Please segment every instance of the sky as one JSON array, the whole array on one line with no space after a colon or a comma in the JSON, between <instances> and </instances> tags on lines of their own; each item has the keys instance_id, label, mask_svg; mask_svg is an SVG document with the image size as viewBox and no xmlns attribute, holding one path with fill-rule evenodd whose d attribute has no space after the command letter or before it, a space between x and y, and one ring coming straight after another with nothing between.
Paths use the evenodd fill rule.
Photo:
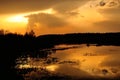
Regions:
<instances>
[{"instance_id":1,"label":"sky","mask_svg":"<svg viewBox=\"0 0 120 80\"><path fill-rule=\"evenodd\" d=\"M36 35L55 34L75 33L86 33L101 32L99 33L108 32L120 32L120 0L0 0L0 29L6 30L10 32L22 34L24 34L29 31L32 30L34 31ZM101 52L102 53L104 53L98 57L88 57L85 62L86 63L81 63L80 66L82 69L83 70L79 70L73 67L71 70L71 67L66 65L66 66L70 71L71 73L68 74L72 74L74 70L76 73L81 75L83 72L85 75L92 76L87 73L83 71L85 71L87 67L84 67L90 63L90 64L93 62L91 62L87 59L91 59L91 61L97 60L100 61L96 58L102 59L100 64L98 61L96 64L92 64L94 65L98 65L98 64L103 67L112 67L116 70L115 71L119 69L120 67L120 60L118 60L120 55L118 54L117 55L113 54L112 55L112 51L111 51L111 55L107 56L106 51L105 53ZM62 65L61 64L57 71L65 71L66 68ZM78 55L74 55L71 53L72 54L68 56L64 59L68 58L68 59L72 57L73 58L77 58ZM101 75L101 73L96 72L100 70L99 69L98 67L97 69L95 69L94 75ZM119 75L120 73L120 69L119 71L114 75ZM109 73L109 76L114 76L113 73ZM97 54L98 53L103 50L103 49L99 51L96 50ZM109 68L108 70L112 72L112 69ZM112 47L111 46L111 50L113 49L114 52L114 48ZM83 51L87 51L86 47ZM90 48L91 51L89 52L95 51ZM63 57L61 54L59 56ZM119 52L116 51L116 53L119 53ZM104 56L104 55L106 55L105 59ZM91 66L92 68L95 66ZM68 72L64 72L65 74ZM84 58L83 56L81 59Z\"/></svg>"},{"instance_id":2,"label":"sky","mask_svg":"<svg viewBox=\"0 0 120 80\"><path fill-rule=\"evenodd\" d=\"M119 32L120 30L120 26L119 28L120 23L120 19L119 21L120 15L120 0L0 0L0 29L3 29L12 32L23 34L27 31L33 30L34 31L36 35L53 34L76 33L85 32Z\"/></svg>"}]
</instances>

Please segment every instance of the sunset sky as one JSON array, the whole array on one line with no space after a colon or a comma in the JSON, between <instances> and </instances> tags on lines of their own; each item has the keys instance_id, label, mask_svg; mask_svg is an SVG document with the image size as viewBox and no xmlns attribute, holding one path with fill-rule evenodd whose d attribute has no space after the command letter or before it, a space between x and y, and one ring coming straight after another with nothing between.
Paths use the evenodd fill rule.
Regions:
<instances>
[{"instance_id":1,"label":"sunset sky","mask_svg":"<svg viewBox=\"0 0 120 80\"><path fill-rule=\"evenodd\" d=\"M0 29L2 29L7 30L11 32L15 32L23 34L27 31L32 30L30 29L34 30L36 35L49 34L69 33L88 32L119 32L120 30L120 26L119 28L120 22L120 1L118 0L0 0Z\"/></svg>"},{"instance_id":2,"label":"sunset sky","mask_svg":"<svg viewBox=\"0 0 120 80\"><path fill-rule=\"evenodd\" d=\"M27 36L15 36L16 39L14 39L14 36L10 35L10 37L5 36L5 39L2 35L1 38L1 43L3 42L2 46L0 46L2 52L3 50L6 54L5 55L1 60L5 57L5 59L8 58L8 62L13 60L20 57L22 62L22 57L28 57L29 62L28 60L28 63L24 61L24 64L19 64L18 62L18 68L22 68L25 67L29 69L31 67L37 67L42 69L41 66L46 68L45 69L51 72L67 74L74 77L77 75L77 77L82 77L80 76L87 77L103 77L107 78L111 77L119 77L120 73L120 58L119 60L120 54L119 55L120 51L119 41L115 34L115 36L115 40L110 38L114 36L106 35L107 37L106 39L103 35L99 38L96 34L94 39L92 35L89 38L89 35L84 36L84 39L81 39L81 34L79 39L78 40L76 35L73 39L70 37L75 35L68 35L64 36L63 35L63 39L57 39L53 36L37 37L36 38ZM14 33L23 34L32 30L34 31L36 36L50 34L55 34L78 33L97 33L116 32L120 32L120 0L0 0L0 35L2 30ZM54 65L54 62L51 64L49 64L49 60L46 59L49 58L49 57L58 59ZM29 54L32 58L32 56L37 55L37 52L40 56L36 56L41 59L39 60L31 58L26 54ZM75 45L59 45L63 43L64 44L70 44L75 43ZM84 45L76 46L77 42L79 44L83 44ZM72 63L72 65L66 64L65 63L65 62ZM46 56L42 63L42 57ZM104 74L104 69L108 71ZM6 53L7 49L11 52ZM12 62L9 63L10 67L11 67ZM111 46L109 45L114 45L114 44L118 46ZM47 62L48 62L47 66L45 63L45 59L47 64ZM38 76L42 75L42 73L39 74L41 75L37 74ZM9 68L5 70L8 72ZM46 39L54 40L50 41ZM116 40L116 42L110 42ZM7 53L9 53L14 53L13 54L9 54ZM53 43L55 42L53 41L59 41L57 42ZM49 51L54 51L52 52L47 52ZM48 71L45 71L45 75L46 73ZM62 38L62 37L57 36L60 38ZM68 39L69 40L64 40L64 39ZM39 54L39 53L43 53L44 54ZM71 42L73 41L77 41L75 42ZM6 62L4 63L6 66ZM14 54L15 53L17 53L19 54ZM33 75L34 76L36 77L36 75ZM103 40L100 39L103 38ZM3 41L6 40L5 42ZM32 79L35 77L31 78Z\"/></svg>"}]
</instances>

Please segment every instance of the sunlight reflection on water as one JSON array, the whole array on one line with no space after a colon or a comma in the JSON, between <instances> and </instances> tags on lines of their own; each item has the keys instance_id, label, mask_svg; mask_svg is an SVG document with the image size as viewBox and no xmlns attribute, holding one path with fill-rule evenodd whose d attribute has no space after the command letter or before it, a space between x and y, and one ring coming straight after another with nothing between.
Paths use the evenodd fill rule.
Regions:
<instances>
[{"instance_id":1,"label":"sunlight reflection on water","mask_svg":"<svg viewBox=\"0 0 120 80\"><path fill-rule=\"evenodd\" d=\"M34 57L29 56L25 57L21 57L16 60L17 65L16 66L17 69L25 71L26 69L27 73L24 73L24 77L30 79L32 76L32 79L30 80L39 79L43 77L54 76L67 76L79 78L90 77L98 78L107 77L118 77L118 76L120 73L120 61L118 57L119 55L120 57L120 47L114 46L99 46L97 47L93 45L89 46L89 47L85 45L58 45L60 46L55 46L55 48L49 49L47 49L43 51L50 54L46 57ZM42 54L41 52L37 54L39 55ZM113 56L115 57L112 57Z\"/></svg>"}]
</instances>

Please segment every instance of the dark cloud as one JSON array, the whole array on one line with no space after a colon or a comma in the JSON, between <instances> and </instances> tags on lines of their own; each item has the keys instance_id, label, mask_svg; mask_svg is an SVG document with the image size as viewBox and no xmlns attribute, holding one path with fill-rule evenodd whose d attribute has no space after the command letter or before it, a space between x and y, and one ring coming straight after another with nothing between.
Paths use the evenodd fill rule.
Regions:
<instances>
[{"instance_id":1,"label":"dark cloud","mask_svg":"<svg viewBox=\"0 0 120 80\"><path fill-rule=\"evenodd\" d=\"M95 4L97 5L93 4L97 7L110 7L108 8L119 6L120 4L120 0L96 0L97 3Z\"/></svg>"},{"instance_id":2,"label":"dark cloud","mask_svg":"<svg viewBox=\"0 0 120 80\"><path fill-rule=\"evenodd\" d=\"M115 6L120 4L119 1L119 0L117 1L119 2L115 1L117 2L114 1L110 2L108 6L111 7Z\"/></svg>"},{"instance_id":3,"label":"dark cloud","mask_svg":"<svg viewBox=\"0 0 120 80\"><path fill-rule=\"evenodd\" d=\"M50 8L54 8L56 10L60 12L62 12L66 11L71 10L78 7L78 6L83 5L83 2L87 2L89 0L61 0L63 1L59 0L28 0L30 1L26 0L0 0L0 14L8 14L12 13L10 14L15 13L21 13L28 12L37 11Z\"/></svg>"},{"instance_id":4,"label":"dark cloud","mask_svg":"<svg viewBox=\"0 0 120 80\"><path fill-rule=\"evenodd\" d=\"M105 6L107 4L103 1L102 1L98 4L101 6Z\"/></svg>"}]
</instances>

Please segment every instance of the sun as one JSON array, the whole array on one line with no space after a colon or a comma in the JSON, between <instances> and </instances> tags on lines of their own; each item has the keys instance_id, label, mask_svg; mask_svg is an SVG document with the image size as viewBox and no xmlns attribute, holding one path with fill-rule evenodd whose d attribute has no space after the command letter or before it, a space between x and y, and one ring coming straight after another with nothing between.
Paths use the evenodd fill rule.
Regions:
<instances>
[{"instance_id":1,"label":"sun","mask_svg":"<svg viewBox=\"0 0 120 80\"><path fill-rule=\"evenodd\" d=\"M28 21L28 19L22 15L16 15L18 16L13 16L8 18L7 21L10 22L18 22L27 23Z\"/></svg>"}]
</instances>

